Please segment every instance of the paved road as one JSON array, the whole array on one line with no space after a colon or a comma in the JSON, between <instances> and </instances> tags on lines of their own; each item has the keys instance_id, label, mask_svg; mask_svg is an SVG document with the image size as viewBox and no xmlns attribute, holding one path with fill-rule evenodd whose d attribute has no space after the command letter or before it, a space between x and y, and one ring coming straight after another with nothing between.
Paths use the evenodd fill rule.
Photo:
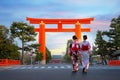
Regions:
<instances>
[{"instance_id":1,"label":"paved road","mask_svg":"<svg viewBox=\"0 0 120 80\"><path fill-rule=\"evenodd\" d=\"M87 74L83 74L82 72L82 68L80 65L79 70L79 71L75 73L74 73L71 71L72 69L71 65L67 64L51 64L47 65L27 65L17 66L1 67L0 70L0 80L120 80L120 68L119 66L115 67L116 66L111 67L107 66L90 66L90 67Z\"/></svg>"}]
</instances>

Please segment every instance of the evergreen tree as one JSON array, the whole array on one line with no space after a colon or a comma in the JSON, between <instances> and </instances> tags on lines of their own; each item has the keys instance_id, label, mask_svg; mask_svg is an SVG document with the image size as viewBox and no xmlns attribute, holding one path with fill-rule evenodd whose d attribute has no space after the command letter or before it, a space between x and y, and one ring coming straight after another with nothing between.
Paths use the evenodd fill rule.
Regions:
<instances>
[{"instance_id":1,"label":"evergreen tree","mask_svg":"<svg viewBox=\"0 0 120 80\"><path fill-rule=\"evenodd\" d=\"M71 41L72 43L72 40L68 40L67 44L66 53L64 56L64 61L66 62L70 62L71 60L70 56L68 56L68 46L69 48Z\"/></svg>"},{"instance_id":2,"label":"evergreen tree","mask_svg":"<svg viewBox=\"0 0 120 80\"><path fill-rule=\"evenodd\" d=\"M46 49L46 63L47 63L51 60L52 56L51 58L51 53L47 47Z\"/></svg>"},{"instance_id":3,"label":"evergreen tree","mask_svg":"<svg viewBox=\"0 0 120 80\"><path fill-rule=\"evenodd\" d=\"M106 48L107 43L103 38L102 36L102 32L101 31L97 31L95 42L96 47L97 47L95 51L96 51L96 53L102 56L105 56L106 55L107 47ZM95 49L95 48L94 47L94 49Z\"/></svg>"},{"instance_id":4,"label":"evergreen tree","mask_svg":"<svg viewBox=\"0 0 120 80\"><path fill-rule=\"evenodd\" d=\"M43 55L42 52L38 52L39 50L38 51L40 44L31 44L33 45L29 45L26 49L30 50L33 49L35 50L36 58L37 61L41 61L43 59ZM46 48L46 63L48 63L51 59L51 53L47 47ZM41 54L38 54L39 53Z\"/></svg>"},{"instance_id":5,"label":"evergreen tree","mask_svg":"<svg viewBox=\"0 0 120 80\"><path fill-rule=\"evenodd\" d=\"M1 25L0 26L0 59L7 59L5 58L10 59L17 59L18 60L20 56L19 52L18 51L18 46L13 43L13 39L12 41L10 34L9 36L9 31L5 26Z\"/></svg>"},{"instance_id":6,"label":"evergreen tree","mask_svg":"<svg viewBox=\"0 0 120 80\"><path fill-rule=\"evenodd\" d=\"M27 24L28 23L20 22L13 22L10 28L11 32L13 38L19 38L21 40L22 46L22 60L21 61L23 65L24 50L25 50L24 46L25 48L25 43L32 41L36 40L35 39L34 36L35 38L36 34L34 31L34 27Z\"/></svg>"},{"instance_id":7,"label":"evergreen tree","mask_svg":"<svg viewBox=\"0 0 120 80\"><path fill-rule=\"evenodd\" d=\"M36 55L35 60L39 62L43 59L43 57L42 52L41 52L37 50L35 52Z\"/></svg>"},{"instance_id":8,"label":"evergreen tree","mask_svg":"<svg viewBox=\"0 0 120 80\"><path fill-rule=\"evenodd\" d=\"M110 27L109 31L106 31L102 33L110 38L109 39L109 40L107 45L109 49L109 52L113 53L115 50L120 50L120 16L117 18L113 18L111 21Z\"/></svg>"},{"instance_id":9,"label":"evergreen tree","mask_svg":"<svg viewBox=\"0 0 120 80\"><path fill-rule=\"evenodd\" d=\"M92 46L92 50L93 48L92 53L91 55L97 55L97 47L93 45Z\"/></svg>"}]
</instances>

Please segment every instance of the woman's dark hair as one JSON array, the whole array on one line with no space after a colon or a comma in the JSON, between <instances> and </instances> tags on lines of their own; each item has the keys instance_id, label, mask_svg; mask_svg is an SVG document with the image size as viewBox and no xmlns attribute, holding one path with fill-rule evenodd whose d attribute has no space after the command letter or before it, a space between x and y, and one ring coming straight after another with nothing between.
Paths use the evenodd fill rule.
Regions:
<instances>
[{"instance_id":1,"label":"woman's dark hair","mask_svg":"<svg viewBox=\"0 0 120 80\"><path fill-rule=\"evenodd\" d=\"M85 39L87 39L87 35L83 35L83 39L87 40Z\"/></svg>"},{"instance_id":2,"label":"woman's dark hair","mask_svg":"<svg viewBox=\"0 0 120 80\"><path fill-rule=\"evenodd\" d=\"M74 40L78 39L75 35L71 38Z\"/></svg>"}]
</instances>

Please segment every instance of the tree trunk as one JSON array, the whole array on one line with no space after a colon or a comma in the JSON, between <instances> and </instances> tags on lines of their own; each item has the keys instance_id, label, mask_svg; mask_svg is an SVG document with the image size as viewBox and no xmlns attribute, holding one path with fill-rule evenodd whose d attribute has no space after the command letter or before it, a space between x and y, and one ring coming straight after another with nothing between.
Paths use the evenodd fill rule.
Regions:
<instances>
[{"instance_id":1,"label":"tree trunk","mask_svg":"<svg viewBox=\"0 0 120 80\"><path fill-rule=\"evenodd\" d=\"M24 64L24 41L22 39L22 55L21 64Z\"/></svg>"}]
</instances>

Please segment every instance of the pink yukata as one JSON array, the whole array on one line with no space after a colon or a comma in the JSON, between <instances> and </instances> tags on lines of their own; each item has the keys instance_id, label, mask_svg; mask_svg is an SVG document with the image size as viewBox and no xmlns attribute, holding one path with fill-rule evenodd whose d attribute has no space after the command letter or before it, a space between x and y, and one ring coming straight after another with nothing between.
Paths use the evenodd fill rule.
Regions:
<instances>
[{"instance_id":1,"label":"pink yukata","mask_svg":"<svg viewBox=\"0 0 120 80\"><path fill-rule=\"evenodd\" d=\"M80 47L78 42L76 40L72 40L74 41L70 44L68 51L68 53L71 57L72 65L73 67L73 71L78 71L78 63L79 51ZM75 46L76 46L76 47L75 48Z\"/></svg>"}]
</instances>

